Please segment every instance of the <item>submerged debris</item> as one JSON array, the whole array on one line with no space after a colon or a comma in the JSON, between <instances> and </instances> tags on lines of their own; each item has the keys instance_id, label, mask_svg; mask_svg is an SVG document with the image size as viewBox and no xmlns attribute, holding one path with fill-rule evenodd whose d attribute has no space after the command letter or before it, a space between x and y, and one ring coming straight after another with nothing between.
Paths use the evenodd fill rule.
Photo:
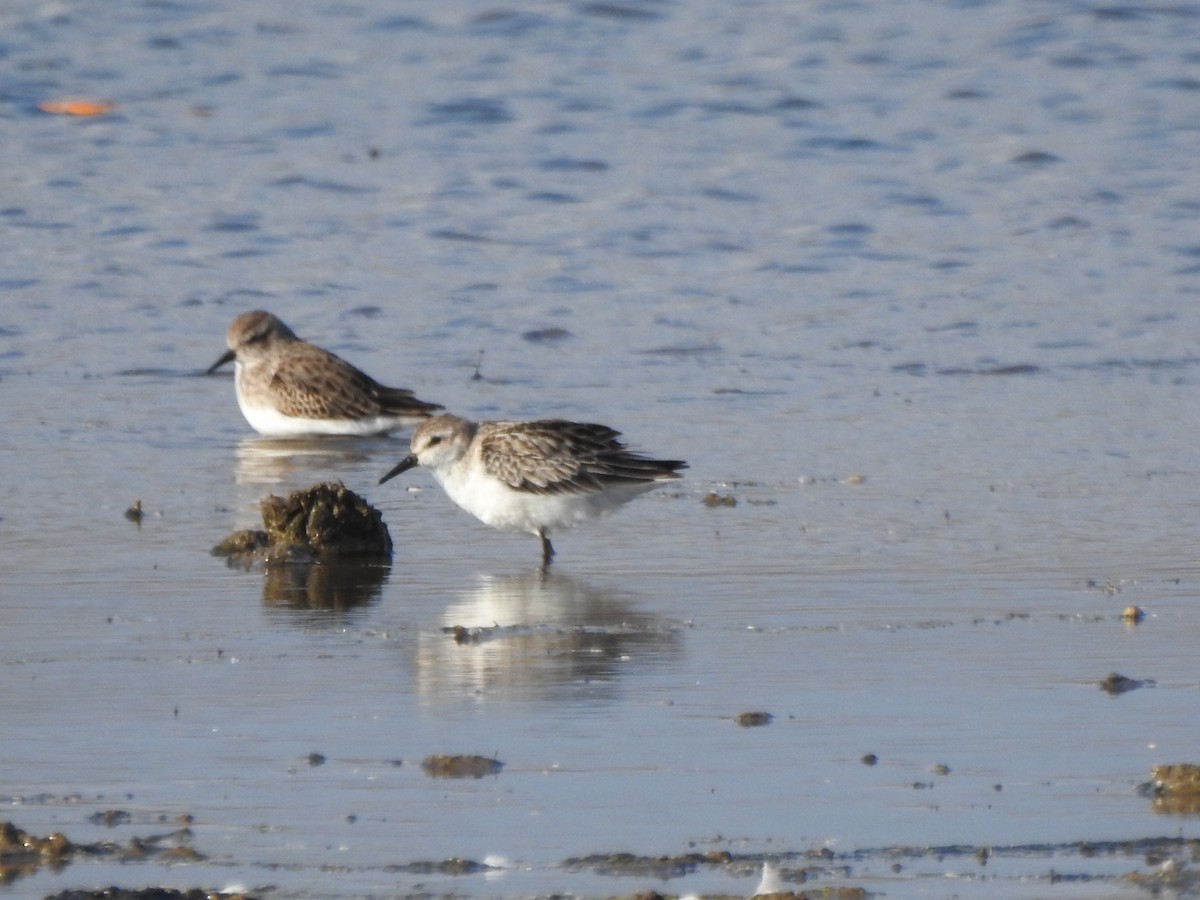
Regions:
<instances>
[{"instance_id":1,"label":"submerged debris","mask_svg":"<svg viewBox=\"0 0 1200 900\"><path fill-rule=\"evenodd\" d=\"M706 506L710 508L723 507L736 507L737 501L733 495L720 495L714 492L711 492L705 495L703 501Z\"/></svg>"},{"instance_id":2,"label":"submerged debris","mask_svg":"<svg viewBox=\"0 0 1200 900\"><path fill-rule=\"evenodd\" d=\"M1156 682L1152 679L1135 679L1113 672L1106 676L1100 683L1101 689L1114 696L1141 688L1154 686Z\"/></svg>"},{"instance_id":3,"label":"submerged debris","mask_svg":"<svg viewBox=\"0 0 1200 900\"><path fill-rule=\"evenodd\" d=\"M1128 875L1128 879L1133 883L1149 891L1151 896L1160 896L1165 892L1170 892L1170 895L1180 897L1192 896L1200 885L1200 870L1189 866L1187 860L1172 857L1161 862L1148 874L1133 872Z\"/></svg>"},{"instance_id":4,"label":"submerged debris","mask_svg":"<svg viewBox=\"0 0 1200 900\"><path fill-rule=\"evenodd\" d=\"M124 512L124 517L128 520L140 526L144 515L143 511L142 502L139 498Z\"/></svg>"},{"instance_id":5,"label":"submerged debris","mask_svg":"<svg viewBox=\"0 0 1200 900\"><path fill-rule=\"evenodd\" d=\"M499 760L476 755L443 755L439 754L426 757L421 764L422 769L432 778L481 778L487 775L499 774L504 764Z\"/></svg>"},{"instance_id":6,"label":"submerged debris","mask_svg":"<svg viewBox=\"0 0 1200 900\"><path fill-rule=\"evenodd\" d=\"M88 821L93 824L100 825L111 828L116 826L129 824L132 820L132 816L127 810L113 809L109 809L94 813L88 817Z\"/></svg>"},{"instance_id":7,"label":"submerged debris","mask_svg":"<svg viewBox=\"0 0 1200 900\"><path fill-rule=\"evenodd\" d=\"M393 544L380 512L341 483L325 482L291 494L286 498L270 495L262 500L261 507L264 529L235 532L213 548L213 553L249 565L255 562L280 560L306 562L339 560L350 558L391 558Z\"/></svg>"},{"instance_id":8,"label":"submerged debris","mask_svg":"<svg viewBox=\"0 0 1200 900\"><path fill-rule=\"evenodd\" d=\"M753 895L757 898L770 898L770 900L866 900L870 895L865 889L858 887L821 887L810 890L777 892Z\"/></svg>"},{"instance_id":9,"label":"submerged debris","mask_svg":"<svg viewBox=\"0 0 1200 900\"><path fill-rule=\"evenodd\" d=\"M450 635L457 644L477 644L489 639L502 629L498 626L487 626L469 627L460 625L442 627L443 633Z\"/></svg>"},{"instance_id":10,"label":"submerged debris","mask_svg":"<svg viewBox=\"0 0 1200 900\"><path fill-rule=\"evenodd\" d=\"M527 331L522 334L522 338L527 341L533 343L554 343L561 342L573 337L572 333L566 329L559 327L547 327Z\"/></svg>"},{"instance_id":11,"label":"submerged debris","mask_svg":"<svg viewBox=\"0 0 1200 900\"><path fill-rule=\"evenodd\" d=\"M773 719L773 715L767 712L761 711L749 711L738 714L735 718L736 724L742 727L755 727L768 725Z\"/></svg>"},{"instance_id":12,"label":"submerged debris","mask_svg":"<svg viewBox=\"0 0 1200 900\"><path fill-rule=\"evenodd\" d=\"M1066 878L1112 884L1129 881L1150 886L1180 885L1182 872L1193 872L1186 862L1200 857L1200 840L1180 837L1157 837L1120 841L1083 841L982 846L973 844L922 846L894 845L838 851L826 846L772 853L768 860L756 853L742 854L725 851L691 852L666 856L644 856L626 852L603 853L567 858L559 864L567 872L587 869L598 875L666 879L685 877L702 868L716 868L735 878L759 878L765 863L779 878L767 888L788 888L791 892L760 895L781 898L869 898L879 894L847 882L854 877L854 867L869 861L890 865L896 873L914 861L925 860L953 870L953 860L969 860L975 866L1000 860L1056 858L1055 868L1041 878L1051 884ZM1064 875L1060 868L1064 858L1129 860L1135 865L1147 864L1158 867L1153 874L1104 875L1076 874ZM1200 880L1198 868L1187 883L1194 888ZM803 890L792 885L808 882ZM749 896L749 890L732 896Z\"/></svg>"},{"instance_id":13,"label":"submerged debris","mask_svg":"<svg viewBox=\"0 0 1200 900\"><path fill-rule=\"evenodd\" d=\"M57 832L44 837L37 837L19 828L9 821L0 822L0 884L8 883L16 878L33 874L43 866L55 869L63 868L77 857L108 857L121 861L154 859L178 862L196 862L205 858L190 846L192 833L187 827L162 834L131 838L127 844L104 842L89 844L76 844ZM109 889L114 892L95 896L114 897L170 897L170 894L139 894L135 892L115 893L121 889ZM58 897L91 897L88 893L66 892ZM208 896L203 891L195 896Z\"/></svg>"},{"instance_id":14,"label":"submerged debris","mask_svg":"<svg viewBox=\"0 0 1200 900\"><path fill-rule=\"evenodd\" d=\"M41 863L63 860L71 855L76 849L64 835L56 832L41 838L35 836L16 827L11 821L0 822L0 861L5 869L27 860L33 862L35 866Z\"/></svg>"},{"instance_id":15,"label":"submerged debris","mask_svg":"<svg viewBox=\"0 0 1200 900\"><path fill-rule=\"evenodd\" d=\"M223 891L198 889L182 890L170 888L156 887L137 889L127 889L115 887L94 890L80 889L68 890L49 896L46 900L252 900L251 895L240 893L227 893Z\"/></svg>"},{"instance_id":16,"label":"submerged debris","mask_svg":"<svg viewBox=\"0 0 1200 900\"><path fill-rule=\"evenodd\" d=\"M453 857L440 861L420 861L407 864L400 868L404 871L417 874L426 874L465 875L488 871L495 868L487 864L457 857Z\"/></svg>"},{"instance_id":17,"label":"submerged debris","mask_svg":"<svg viewBox=\"0 0 1200 900\"><path fill-rule=\"evenodd\" d=\"M728 851L712 851L705 853L694 852L668 856L646 856L625 852L593 854L585 857L572 857L563 861L562 866L569 871L587 869L601 875L665 878L680 877L691 873L702 865L726 865L734 859Z\"/></svg>"}]
</instances>

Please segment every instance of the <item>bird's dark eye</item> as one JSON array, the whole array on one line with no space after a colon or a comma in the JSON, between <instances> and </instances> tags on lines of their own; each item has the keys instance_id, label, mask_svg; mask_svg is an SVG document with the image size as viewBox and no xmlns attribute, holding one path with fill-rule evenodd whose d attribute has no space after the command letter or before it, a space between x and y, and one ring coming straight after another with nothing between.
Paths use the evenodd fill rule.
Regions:
<instances>
[{"instance_id":1,"label":"bird's dark eye","mask_svg":"<svg viewBox=\"0 0 1200 900\"><path fill-rule=\"evenodd\" d=\"M434 446L438 444L442 441L443 437L439 435L435 435L430 438L428 442L428 446Z\"/></svg>"}]
</instances>

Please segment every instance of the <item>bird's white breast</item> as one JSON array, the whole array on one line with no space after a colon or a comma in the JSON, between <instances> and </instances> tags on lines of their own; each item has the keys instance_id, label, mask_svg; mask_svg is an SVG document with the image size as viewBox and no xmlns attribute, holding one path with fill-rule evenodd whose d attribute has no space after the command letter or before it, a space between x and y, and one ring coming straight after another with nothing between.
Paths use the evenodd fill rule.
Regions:
<instances>
[{"instance_id":1,"label":"bird's white breast","mask_svg":"<svg viewBox=\"0 0 1200 900\"><path fill-rule=\"evenodd\" d=\"M516 490L488 473L481 464L470 465L466 458L432 472L447 494L455 503L488 525L498 528L537 534L543 530L550 532L570 527L583 521L611 511L654 485L648 484L625 488L612 488L602 491L579 493L540 494Z\"/></svg>"}]
</instances>

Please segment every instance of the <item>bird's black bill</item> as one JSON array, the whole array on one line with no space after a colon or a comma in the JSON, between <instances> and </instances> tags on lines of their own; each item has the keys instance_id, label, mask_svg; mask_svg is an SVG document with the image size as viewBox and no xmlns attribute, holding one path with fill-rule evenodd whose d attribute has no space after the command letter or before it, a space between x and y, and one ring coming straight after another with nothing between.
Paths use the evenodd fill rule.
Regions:
<instances>
[{"instance_id":1,"label":"bird's black bill","mask_svg":"<svg viewBox=\"0 0 1200 900\"><path fill-rule=\"evenodd\" d=\"M234 360L236 355L233 350L228 350L211 366L206 370L206 374L212 374L215 370L228 363Z\"/></svg>"},{"instance_id":2,"label":"bird's black bill","mask_svg":"<svg viewBox=\"0 0 1200 900\"><path fill-rule=\"evenodd\" d=\"M379 480L378 484L383 484L398 475L416 466L418 463L416 456L411 454L402 460Z\"/></svg>"}]
</instances>

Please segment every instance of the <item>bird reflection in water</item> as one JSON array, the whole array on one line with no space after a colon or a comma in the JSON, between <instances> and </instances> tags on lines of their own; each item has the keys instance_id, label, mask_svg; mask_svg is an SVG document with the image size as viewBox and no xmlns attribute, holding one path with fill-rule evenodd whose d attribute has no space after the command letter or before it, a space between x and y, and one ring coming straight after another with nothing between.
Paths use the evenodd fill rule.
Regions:
<instances>
[{"instance_id":1,"label":"bird reflection in water","mask_svg":"<svg viewBox=\"0 0 1200 900\"><path fill-rule=\"evenodd\" d=\"M617 694L620 678L632 667L673 657L681 651L677 626L636 610L632 598L612 589L587 585L571 577L540 570L517 576L482 576L479 584L445 609L441 631L421 635L416 657L418 688L424 702L460 701L464 695L480 700L563 699L602 699Z\"/></svg>"},{"instance_id":2,"label":"bird reflection in water","mask_svg":"<svg viewBox=\"0 0 1200 900\"><path fill-rule=\"evenodd\" d=\"M240 441L237 446L235 476L237 484L255 486L301 483L316 477L325 478L331 472L341 471L358 464L368 464L375 455L395 452L396 443L386 438L326 437L271 438L251 437Z\"/></svg>"}]
</instances>

